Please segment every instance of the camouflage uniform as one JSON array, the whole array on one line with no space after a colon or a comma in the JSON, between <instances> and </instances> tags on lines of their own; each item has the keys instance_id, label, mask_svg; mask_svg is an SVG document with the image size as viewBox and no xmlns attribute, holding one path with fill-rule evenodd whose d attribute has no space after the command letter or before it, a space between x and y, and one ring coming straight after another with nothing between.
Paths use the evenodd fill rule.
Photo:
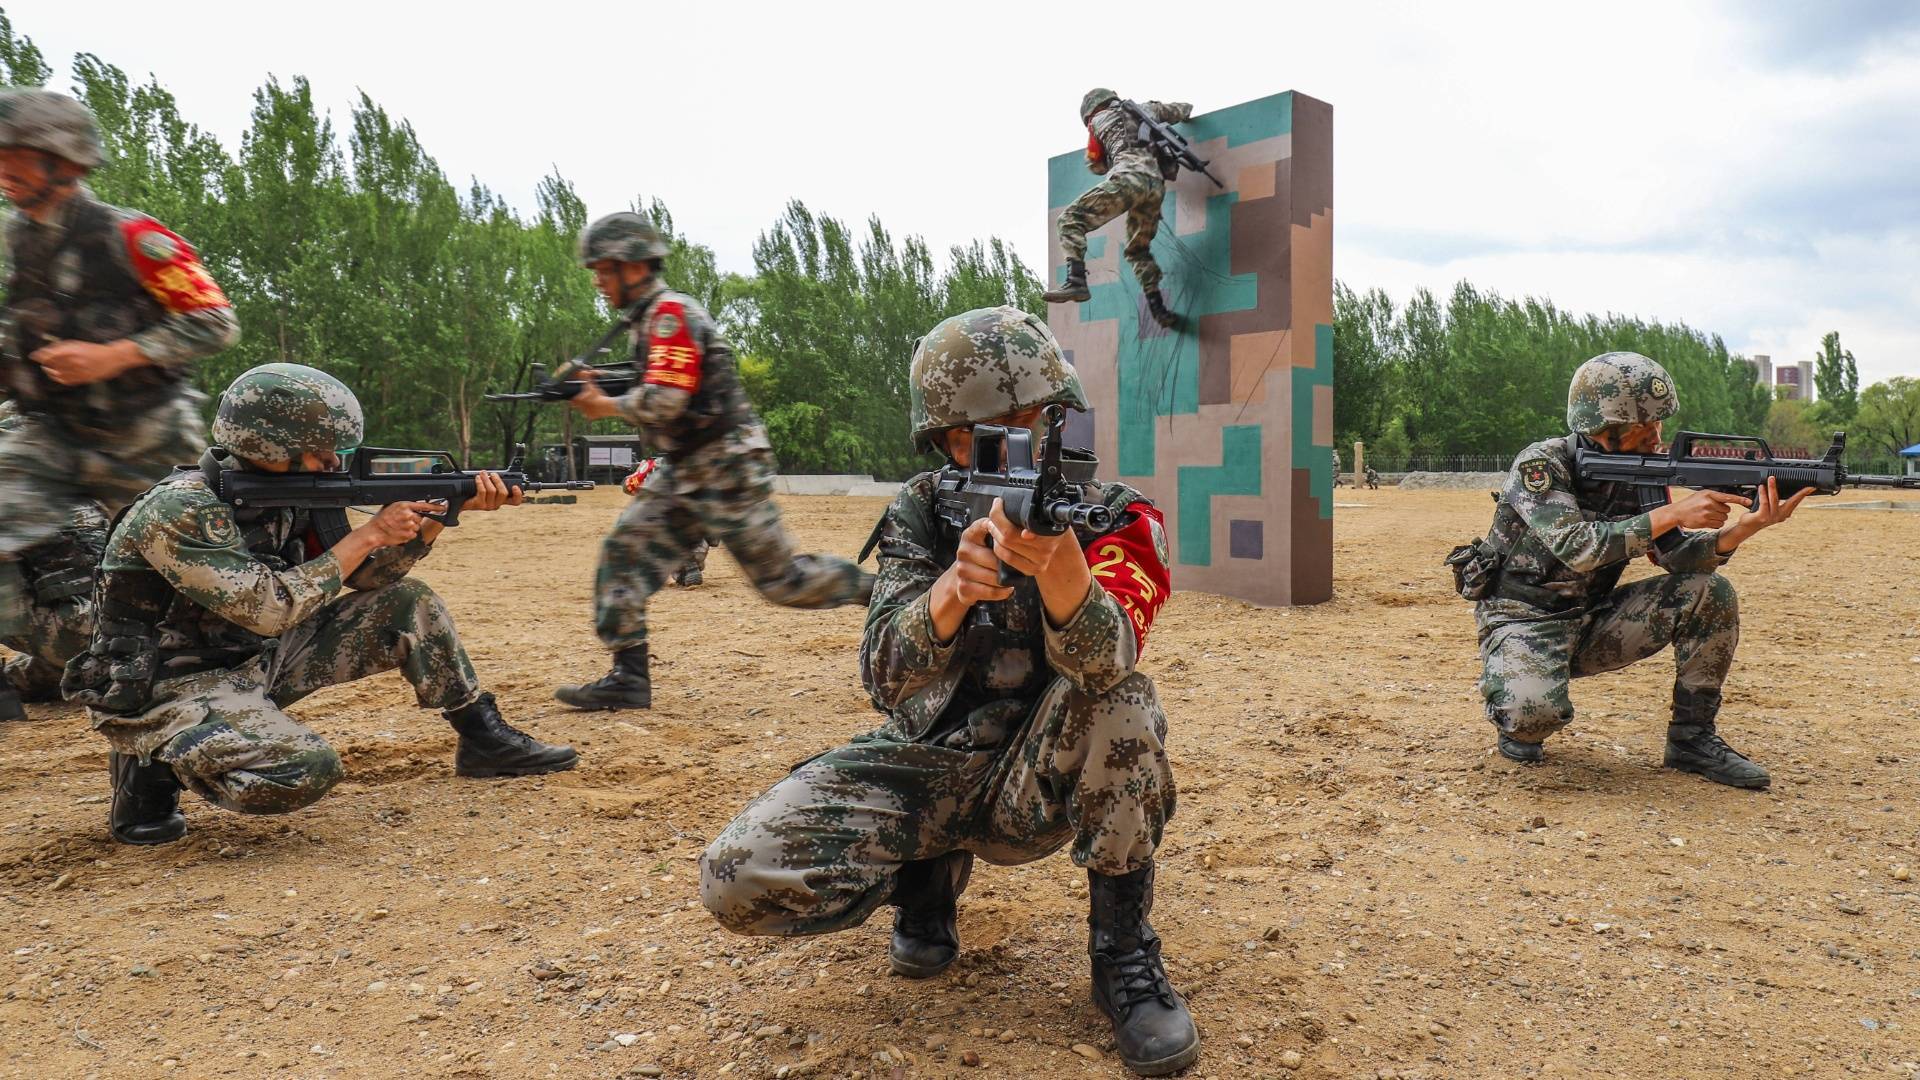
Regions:
<instances>
[{"instance_id":1,"label":"camouflage uniform","mask_svg":"<svg viewBox=\"0 0 1920 1080\"><path fill-rule=\"evenodd\" d=\"M1677 670L1673 693L1674 720L1712 727L1739 637L1738 603L1732 584L1714 571L1729 559L1717 552L1717 531L1688 531L1656 560L1666 575L1618 586L1629 561L1654 552L1651 515L1641 511L1631 486L1582 482L1574 472L1574 451L1586 433L1534 443L1518 455L1500 499L1486 542L1506 555L1492 594L1475 605L1484 671L1481 686L1489 718L1504 734L1534 745L1572 721L1569 679L1619 669L1673 645ZM1569 426L1593 434L1610 425L1657 422L1677 410L1677 397L1663 368L1636 353L1609 353L1591 360L1576 373L1569 396Z\"/></svg>"},{"instance_id":2,"label":"camouflage uniform","mask_svg":"<svg viewBox=\"0 0 1920 1080\"><path fill-rule=\"evenodd\" d=\"M138 500L111 534L101 568L103 575L158 573L171 592L158 627L158 668L148 704L132 713L89 709L94 725L119 753L168 762L182 783L223 808L249 813L282 813L316 801L342 777L339 757L325 741L282 710L316 690L399 667L415 689L420 707L453 710L474 701L481 691L444 603L429 587L406 574L430 549L422 540L377 550L343 583L338 560L330 553L311 554L309 512L284 509L239 512L217 499L199 470L177 472ZM96 654L106 656L115 621L103 617Z\"/></svg>"},{"instance_id":3,"label":"camouflage uniform","mask_svg":"<svg viewBox=\"0 0 1920 1080\"><path fill-rule=\"evenodd\" d=\"M1114 876L1148 864L1175 807L1175 788L1164 746L1167 722L1150 678L1134 670L1139 645L1129 612L1115 595L1097 586L1064 628L1050 626L1031 578L996 607L997 641L988 655L970 658L956 640L942 644L934 638L929 591L953 558L958 537L936 525L930 508L937 472L911 479L882 523L880 573L860 653L863 682L887 721L872 733L808 761L748 806L711 844L701 859L703 901L727 928L747 934L811 934L856 926L887 901L901 864L964 849L999 865L1035 861L1070 843L1075 864ZM1097 496L1117 511L1145 505L1137 491L1107 483ZM1134 514L1128 523L1148 530L1164 568L1164 539L1156 520Z\"/></svg>"},{"instance_id":4,"label":"camouflage uniform","mask_svg":"<svg viewBox=\"0 0 1920 1080\"><path fill-rule=\"evenodd\" d=\"M686 557L669 575L668 582L685 587L690 587L701 583L711 546L704 536L693 544ZM656 477L665 458L650 459L636 474L640 477L639 484L644 485L656 483ZM628 482L632 484L632 476Z\"/></svg>"},{"instance_id":5,"label":"camouflage uniform","mask_svg":"<svg viewBox=\"0 0 1920 1080\"><path fill-rule=\"evenodd\" d=\"M1124 254L1142 290L1151 293L1160 283L1162 273L1150 250L1160 223L1166 182L1151 146L1139 137L1137 120L1115 104L1086 116L1093 103L1082 107L1089 129L1088 168L1105 179L1081 195L1060 214L1057 227L1063 255L1068 260L1085 261L1088 234L1122 214L1126 214ZM1144 102L1141 108L1167 124L1188 120L1193 110L1188 103Z\"/></svg>"},{"instance_id":6,"label":"camouflage uniform","mask_svg":"<svg viewBox=\"0 0 1920 1080\"><path fill-rule=\"evenodd\" d=\"M4 664L5 681L21 698L29 701L58 700L62 669L70 658L85 650L93 633L93 593L95 568L106 541L108 521L95 505L82 505L56 537L27 551L18 563L26 586L25 632L0 637L0 645L16 652Z\"/></svg>"},{"instance_id":7,"label":"camouflage uniform","mask_svg":"<svg viewBox=\"0 0 1920 1080\"><path fill-rule=\"evenodd\" d=\"M704 539L726 546L764 598L790 608L830 608L859 599L863 574L853 562L831 556L795 553L771 496L776 469L770 442L739 381L731 350L700 303L653 278L628 303L641 307L632 329L636 362L647 369L643 381L618 400L621 415L640 430L665 461L621 514L603 543L595 590L595 626L602 643L615 652L647 643L646 602Z\"/></svg>"},{"instance_id":8,"label":"camouflage uniform","mask_svg":"<svg viewBox=\"0 0 1920 1080\"><path fill-rule=\"evenodd\" d=\"M80 182L53 179L51 171L36 205L51 205L40 220L20 211L6 224L5 241L11 266L0 344L0 396L12 400L20 419L0 441L0 503L9 509L0 523L0 635L16 637L26 632L29 600L20 562L34 546L53 540L83 508L96 502L111 514L157 480L175 463L193 458L205 444L198 394L192 387L192 361L230 346L239 332L230 305L185 241L148 216L103 204ZM0 146L29 149L89 171L104 161L96 124L83 106L69 96L33 88L0 90ZM132 341L149 363L90 384L63 387L31 358L41 348L61 340L103 344Z\"/></svg>"}]
</instances>

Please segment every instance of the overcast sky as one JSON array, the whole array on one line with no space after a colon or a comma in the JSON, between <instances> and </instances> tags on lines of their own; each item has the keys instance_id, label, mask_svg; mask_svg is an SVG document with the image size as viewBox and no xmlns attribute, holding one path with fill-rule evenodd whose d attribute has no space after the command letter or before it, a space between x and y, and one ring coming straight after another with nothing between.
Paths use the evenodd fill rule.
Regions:
<instances>
[{"instance_id":1,"label":"overcast sky","mask_svg":"<svg viewBox=\"0 0 1920 1080\"><path fill-rule=\"evenodd\" d=\"M233 147L264 77L306 75L342 130L357 90L409 121L456 184L475 176L527 210L535 183L554 166L574 181L596 215L657 194L690 237L713 246L724 268L750 272L752 242L792 198L854 223L876 213L895 234L921 233L935 248L1000 234L1039 271L1045 259L1045 158L1084 145L1076 104L1091 85L1213 109L1292 88L1335 106L1335 274L1355 288L1448 290L1460 278L1503 293L1543 295L1574 311L1620 311L1720 332L1734 350L1807 360L1825 331L1839 329L1867 381L1920 371L1920 1L1609 3L1046 4L608 3L562 0L494 6L340 0L328 4L0 0L15 26L45 49L64 87L73 53L86 50L175 92L185 115Z\"/></svg>"}]
</instances>

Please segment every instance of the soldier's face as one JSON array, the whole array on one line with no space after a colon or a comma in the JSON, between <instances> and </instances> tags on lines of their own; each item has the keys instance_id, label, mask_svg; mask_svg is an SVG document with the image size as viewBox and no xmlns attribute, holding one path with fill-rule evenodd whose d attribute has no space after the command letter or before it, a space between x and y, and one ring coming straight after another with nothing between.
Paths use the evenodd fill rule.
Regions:
<instances>
[{"instance_id":1,"label":"soldier's face","mask_svg":"<svg viewBox=\"0 0 1920 1080\"><path fill-rule=\"evenodd\" d=\"M651 274L650 268L644 264L622 262L611 260L603 260L592 265L596 288L611 307L623 307L631 290L643 284Z\"/></svg>"},{"instance_id":2,"label":"soldier's face","mask_svg":"<svg viewBox=\"0 0 1920 1080\"><path fill-rule=\"evenodd\" d=\"M1623 452L1639 454L1653 454L1659 449L1662 439L1662 423L1658 421L1634 425L1621 435L1617 449Z\"/></svg>"},{"instance_id":3,"label":"soldier's face","mask_svg":"<svg viewBox=\"0 0 1920 1080\"><path fill-rule=\"evenodd\" d=\"M973 431L971 427L962 427L949 430L946 434L946 444L949 457L961 468L971 468ZM1035 406L1020 412L982 422L1013 428L1033 428L1039 421L1043 411L1043 406Z\"/></svg>"},{"instance_id":4,"label":"soldier's face","mask_svg":"<svg viewBox=\"0 0 1920 1080\"><path fill-rule=\"evenodd\" d=\"M262 462L251 459L243 459L250 466L261 471L272 473L285 473L298 472L311 473L339 471L341 459L338 454L330 452L324 453L302 452L298 461Z\"/></svg>"},{"instance_id":5,"label":"soldier's face","mask_svg":"<svg viewBox=\"0 0 1920 1080\"><path fill-rule=\"evenodd\" d=\"M73 179L60 160L39 150L22 147L0 147L0 191L10 203L29 213L39 209L55 194Z\"/></svg>"}]
</instances>

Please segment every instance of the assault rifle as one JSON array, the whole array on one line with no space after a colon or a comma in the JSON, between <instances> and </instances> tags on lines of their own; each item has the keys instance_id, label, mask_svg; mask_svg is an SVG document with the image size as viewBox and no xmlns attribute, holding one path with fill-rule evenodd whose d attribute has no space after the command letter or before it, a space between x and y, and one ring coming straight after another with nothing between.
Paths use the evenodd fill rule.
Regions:
<instances>
[{"instance_id":1,"label":"assault rifle","mask_svg":"<svg viewBox=\"0 0 1920 1080\"><path fill-rule=\"evenodd\" d=\"M1765 440L1759 437L1680 432L1665 455L1644 455L1606 451L1583 437L1575 449L1575 474L1584 483L1622 483L1635 487L1641 513L1670 503L1669 486L1719 491L1739 495L1757 503L1759 490L1772 477L1783 500L1805 489L1820 495L1833 495L1846 486L1920 488L1920 476L1867 475L1849 474L1842 461L1847 436L1837 431L1823 459L1775 458ZM1666 554L1681 542L1680 530L1672 530L1656 539L1656 548ZM1697 444L1719 444L1727 448L1719 455L1701 452Z\"/></svg>"},{"instance_id":2,"label":"assault rifle","mask_svg":"<svg viewBox=\"0 0 1920 1080\"><path fill-rule=\"evenodd\" d=\"M1208 170L1209 162L1198 157L1189 140L1135 101L1119 98L1118 105L1139 123L1138 138L1152 147L1159 162L1163 177L1169 181L1174 179L1180 167L1201 173L1223 190L1225 185Z\"/></svg>"},{"instance_id":3,"label":"assault rifle","mask_svg":"<svg viewBox=\"0 0 1920 1080\"><path fill-rule=\"evenodd\" d=\"M1099 533L1109 531L1116 521L1113 511L1103 504L1085 500L1099 462L1090 451L1063 446L1064 406L1050 405L1045 410L1046 431L1037 463L1032 444L1033 433L1026 429L987 424L974 425L970 467L946 466L937 480L935 515L956 532L989 515L997 498L1012 524L1040 535L1056 536L1077 525ZM999 580L1004 587L1017 581L1025 575L1002 562Z\"/></svg>"},{"instance_id":4,"label":"assault rifle","mask_svg":"<svg viewBox=\"0 0 1920 1080\"><path fill-rule=\"evenodd\" d=\"M458 469L450 452L369 447L353 450L344 470L326 472L263 473L224 467L230 452L216 446L203 456L200 467L216 497L238 509L299 508L314 511L313 523L324 548L329 548L348 532L345 510L350 507L378 506L407 501L440 502L447 506L443 513L426 515L448 527L457 526L462 508L477 492L477 472ZM592 481L530 482L522 466L525 447L519 446L511 463L497 474L507 488L531 492L555 490L586 491L596 487ZM380 463L416 465L425 459L428 471L386 471L377 467Z\"/></svg>"},{"instance_id":5,"label":"assault rifle","mask_svg":"<svg viewBox=\"0 0 1920 1080\"><path fill-rule=\"evenodd\" d=\"M618 397L628 393L644 374L642 368L631 360L596 365L593 361L598 357L610 353L613 342L629 331L643 304L636 304L624 311L604 335L586 350L565 362L550 374L545 364L531 364L531 387L528 391L488 393L483 396L490 401L528 401L551 402L571 399L579 394L586 381L578 376L584 371L593 370L595 383L610 397Z\"/></svg>"}]
</instances>

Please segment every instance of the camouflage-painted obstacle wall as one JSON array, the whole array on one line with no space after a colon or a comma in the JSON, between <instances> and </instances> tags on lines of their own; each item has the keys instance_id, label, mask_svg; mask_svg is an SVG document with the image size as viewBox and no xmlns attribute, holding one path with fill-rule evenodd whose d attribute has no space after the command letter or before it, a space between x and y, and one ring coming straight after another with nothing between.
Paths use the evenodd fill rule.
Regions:
<instances>
[{"instance_id":1,"label":"camouflage-painted obstacle wall","mask_svg":"<svg viewBox=\"0 0 1920 1080\"><path fill-rule=\"evenodd\" d=\"M1332 589L1332 108L1324 102L1290 92L1207 113L1179 126L1227 188L1186 171L1168 188L1154 249L1170 304L1184 319L1178 330L1164 331L1146 315L1142 294L1122 257L1124 219L1114 221L1089 238L1090 302L1049 306L1049 321L1085 384L1093 411L1069 428L1070 442L1097 450L1103 475L1138 486L1166 512L1175 587L1219 593L1270 606L1329 600ZM1053 225L1061 210L1096 180L1077 149L1049 160L1049 281L1058 281L1064 265ZM1121 87L1123 94L1165 89L1171 99L1178 87Z\"/></svg>"}]
</instances>

